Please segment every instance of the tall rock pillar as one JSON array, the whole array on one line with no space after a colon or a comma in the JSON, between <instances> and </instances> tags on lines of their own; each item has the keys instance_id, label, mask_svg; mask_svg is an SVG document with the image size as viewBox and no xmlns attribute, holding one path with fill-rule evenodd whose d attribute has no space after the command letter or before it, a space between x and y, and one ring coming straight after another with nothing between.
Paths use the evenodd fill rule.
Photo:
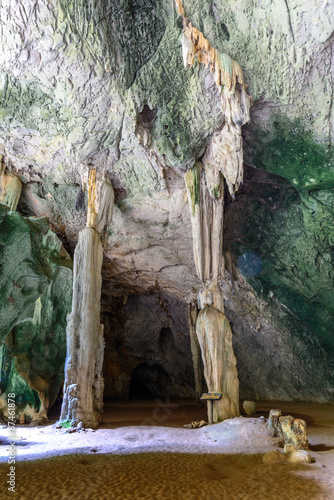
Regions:
<instances>
[{"instance_id":1,"label":"tall rock pillar","mask_svg":"<svg viewBox=\"0 0 334 500\"><path fill-rule=\"evenodd\" d=\"M196 334L201 351L205 378L209 392L222 392L222 399L214 404L214 421L219 421L239 415L239 383L235 357L232 345L232 333L227 319L224 314L224 306L222 292L220 288L219 281L223 267L222 242L223 216L223 177L219 171L215 178L210 171L206 172L203 165L198 162L193 168L186 173L185 178L191 215L193 234L193 247L194 257L197 273L202 282L202 286L198 293L198 305L200 310L196 322Z\"/></svg>"},{"instance_id":2,"label":"tall rock pillar","mask_svg":"<svg viewBox=\"0 0 334 500\"><path fill-rule=\"evenodd\" d=\"M81 421L86 427L97 427L102 420L103 406L103 390L104 386L102 370L103 366L104 345L103 326L100 322L100 301L101 297L103 248L101 237L111 221L114 201L114 191L110 180L105 173L98 175L95 169L90 171L89 177L83 180L83 190L86 186L88 190L88 202L87 227L80 232L74 255L74 265L72 311L68 316L67 327L67 354L65 368L64 394L60 420L70 419L74 427Z\"/></svg>"},{"instance_id":3,"label":"tall rock pillar","mask_svg":"<svg viewBox=\"0 0 334 500\"><path fill-rule=\"evenodd\" d=\"M228 321L224 313L224 302L219 282L224 272L223 257L224 178L233 199L243 177L243 156L241 132L241 125L249 121L250 98L247 94L240 65L226 54L222 54L210 44L203 34L191 24L187 18L181 0L176 0L176 4L183 23L182 45L185 68L193 66L196 58L199 64L205 64L212 74L219 93L224 114L224 121L221 127L212 137L201 162L197 161L193 168L186 172L185 178L192 223L193 249L196 271L202 282L202 286L198 293L198 305L200 310L196 322L196 334L201 351L204 368L204 374L209 392L222 392L222 398L214 404L214 421L219 421L239 415L239 383L235 357L232 345L232 332ZM198 366L196 356L194 356L194 366ZM189 328L193 328L191 316Z\"/></svg>"}]
</instances>

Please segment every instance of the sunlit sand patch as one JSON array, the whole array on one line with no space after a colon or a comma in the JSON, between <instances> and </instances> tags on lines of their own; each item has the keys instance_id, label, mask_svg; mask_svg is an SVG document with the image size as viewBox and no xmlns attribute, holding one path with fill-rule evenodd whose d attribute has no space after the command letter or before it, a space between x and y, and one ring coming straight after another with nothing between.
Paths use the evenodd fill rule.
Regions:
<instances>
[{"instance_id":1,"label":"sunlit sand patch","mask_svg":"<svg viewBox=\"0 0 334 500\"><path fill-rule=\"evenodd\" d=\"M148 453L129 455L73 455L23 463L17 465L17 498L23 500L74 499L153 499L218 499L291 499L300 500L329 498L324 487L308 477L309 468L305 467L265 466L261 464L261 455L208 455ZM1 498L6 498L6 494L2 484Z\"/></svg>"},{"instance_id":2,"label":"sunlit sand patch","mask_svg":"<svg viewBox=\"0 0 334 500\"><path fill-rule=\"evenodd\" d=\"M16 495L8 492L5 478L8 471L7 457L8 437L5 430L0 430L1 450L1 471L0 499L45 500L163 499L276 500L330 500L334 498L334 458L333 407L298 403L284 403L279 405L285 411L307 419L312 456L316 459L316 463L301 465L263 465L262 455L271 450L276 450L277 446L267 432L267 426L263 418L239 418L199 429L182 429L178 419L189 421L198 416L198 408L177 406L178 410L170 414L166 423L171 427L134 425L137 421L132 416L131 427L103 428L93 431L70 434L59 432L51 426L37 428L17 426ZM106 419L112 427L112 421L126 420L134 411L135 406L130 404L106 415ZM272 403L262 404L266 411L272 407ZM152 405L146 408L148 414L152 413Z\"/></svg>"}]
</instances>

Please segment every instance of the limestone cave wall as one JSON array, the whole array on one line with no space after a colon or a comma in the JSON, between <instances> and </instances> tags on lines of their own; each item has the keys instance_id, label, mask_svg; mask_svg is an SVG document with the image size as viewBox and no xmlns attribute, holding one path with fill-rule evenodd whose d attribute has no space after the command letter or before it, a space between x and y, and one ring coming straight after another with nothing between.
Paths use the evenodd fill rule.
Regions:
<instances>
[{"instance_id":1,"label":"limestone cave wall","mask_svg":"<svg viewBox=\"0 0 334 500\"><path fill-rule=\"evenodd\" d=\"M18 212L1 212L0 268L1 282L1 392L20 386L34 414L40 411L43 393L51 405L63 378L66 315L70 310L71 273L69 263L86 220L87 200L81 200L81 176L92 166L109 174L115 191L114 217L106 232L104 244L102 310L106 344L104 371L106 397L128 397L132 378L147 382L151 396L158 396L162 384L170 396L193 396L194 387L186 309L196 298L200 283L193 258L192 229L183 174L204 158L210 140L224 125L225 115L216 81L209 68L195 60L192 67L183 67L183 23L175 0L36 0L2 0L0 8L0 149L6 169L23 183ZM245 177L234 202L225 194L224 232L225 274L220 283L224 297L225 313L231 323L242 397L334 402L333 330L334 277L334 188L333 140L334 10L332 2L300 0L183 0L184 9L190 22L220 54L229 74L233 61L239 62L252 104L250 122L242 127ZM160 377L161 384L151 384Z\"/></svg>"},{"instance_id":2,"label":"limestone cave wall","mask_svg":"<svg viewBox=\"0 0 334 500\"><path fill-rule=\"evenodd\" d=\"M66 350L66 317L71 307L72 265L71 259L54 233L50 231L47 219L24 218L18 212L9 212L8 208L0 205L0 335L1 339L0 358L1 379L0 384L0 416L7 416L7 393L16 394L16 417L21 418L23 414L27 422L34 419L47 417L47 411L55 401L63 382Z\"/></svg>"}]
</instances>

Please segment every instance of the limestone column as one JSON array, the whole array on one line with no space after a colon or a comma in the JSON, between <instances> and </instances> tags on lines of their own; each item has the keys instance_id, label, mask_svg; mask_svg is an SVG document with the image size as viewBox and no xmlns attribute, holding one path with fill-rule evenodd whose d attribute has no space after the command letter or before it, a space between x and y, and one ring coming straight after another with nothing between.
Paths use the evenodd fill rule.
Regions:
<instances>
[{"instance_id":1,"label":"limestone column","mask_svg":"<svg viewBox=\"0 0 334 500\"><path fill-rule=\"evenodd\" d=\"M195 385L195 391L196 399L198 402L202 394L202 376L201 355L201 351L200 347L196 333L196 323L198 314L197 305L196 303L192 303L188 305L188 321L190 333L190 337L191 349L193 364Z\"/></svg>"},{"instance_id":2,"label":"limestone column","mask_svg":"<svg viewBox=\"0 0 334 500\"><path fill-rule=\"evenodd\" d=\"M95 169L90 171L89 177L83 180L83 188L88 187L88 202L87 227L80 232L74 255L73 289L72 310L68 316L67 327L67 353L65 369L64 395L61 413L61 420L70 419L74 427L81 421L85 427L97 427L102 420L103 408L103 390L104 386L102 370L103 366L104 345L103 326L100 322L100 301L101 297L103 248L101 237L110 223L112 216L114 197L114 191L110 180L105 173L98 175Z\"/></svg>"},{"instance_id":3,"label":"limestone column","mask_svg":"<svg viewBox=\"0 0 334 500\"><path fill-rule=\"evenodd\" d=\"M224 304L222 292L219 283L224 272L223 257L224 178L233 199L243 177L243 156L241 132L241 125L249 121L250 98L247 94L240 65L226 54L222 54L214 48L199 30L193 26L186 16L182 0L175 0L178 10L183 22L182 48L185 68L192 67L196 59L199 64L205 64L212 74L220 95L224 118L222 126L212 137L201 162L197 162L185 175L185 181L191 215L194 259L197 273L202 282L202 286L198 293L198 305L200 310L196 323L196 334L201 351L204 368L204 374L209 392L222 392L222 399L214 403L214 422L239 415L239 383L235 357L232 344L232 332L224 311Z\"/></svg>"},{"instance_id":4,"label":"limestone column","mask_svg":"<svg viewBox=\"0 0 334 500\"><path fill-rule=\"evenodd\" d=\"M215 176L210 166L206 172L203 165L198 162L193 168L186 173L185 177L193 231L193 247L194 257L197 273L202 282L202 286L198 293L198 305L200 309L196 323L196 334L201 351L205 378L209 391L223 393L222 399L214 403L214 422L219 421L239 415L239 384L235 358L232 345L232 333L227 319L224 314L223 296L219 284L219 279L223 270L222 242L224 185L222 176L220 172Z\"/></svg>"}]
</instances>

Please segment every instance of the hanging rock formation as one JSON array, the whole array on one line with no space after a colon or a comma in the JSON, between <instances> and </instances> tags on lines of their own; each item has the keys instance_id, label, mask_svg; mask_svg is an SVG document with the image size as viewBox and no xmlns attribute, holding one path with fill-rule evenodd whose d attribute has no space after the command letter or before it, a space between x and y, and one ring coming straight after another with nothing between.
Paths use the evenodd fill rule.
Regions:
<instances>
[{"instance_id":1,"label":"hanging rock formation","mask_svg":"<svg viewBox=\"0 0 334 500\"><path fill-rule=\"evenodd\" d=\"M187 20L181 0L175 0L183 20L183 53L185 67L193 66L195 59L209 67L222 98L222 106L225 119L222 129L215 133L205 152L202 162L198 162L185 174L185 178L192 223L194 259L197 273L202 282L202 286L198 296L198 304L200 308L196 324L196 332L202 355L205 378L209 391L222 392L222 398L214 404L214 421L219 421L239 415L239 383L235 357L232 345L232 332L228 321L224 314L224 303L219 281L223 273L223 223L224 201L224 177L232 198L242 181L243 173L243 161L241 131L241 125L249 120L250 99L247 94L240 66L227 55L221 55L195 27ZM194 366L199 365L194 355Z\"/></svg>"},{"instance_id":2,"label":"hanging rock formation","mask_svg":"<svg viewBox=\"0 0 334 500\"><path fill-rule=\"evenodd\" d=\"M90 171L88 179L84 179L83 183L88 189L88 204L87 227L80 232L78 242L74 256L74 277L72 311L68 317L67 332L67 354L65 370L64 396L61 414L61 420L71 420L72 427L81 422L87 427L97 427L102 420L103 404L103 390L104 386L102 372L104 347L103 326L100 322L100 304L102 281L102 274L103 246L101 240L101 234L108 226L112 217L114 194L110 179L104 174L98 176L95 169Z\"/></svg>"},{"instance_id":3,"label":"hanging rock formation","mask_svg":"<svg viewBox=\"0 0 334 500\"><path fill-rule=\"evenodd\" d=\"M0 157L0 203L8 207L11 211L15 211L17 207L20 197L22 189L22 184L20 180L16 175L11 172L6 172L6 166L3 162L1 155Z\"/></svg>"}]
</instances>

